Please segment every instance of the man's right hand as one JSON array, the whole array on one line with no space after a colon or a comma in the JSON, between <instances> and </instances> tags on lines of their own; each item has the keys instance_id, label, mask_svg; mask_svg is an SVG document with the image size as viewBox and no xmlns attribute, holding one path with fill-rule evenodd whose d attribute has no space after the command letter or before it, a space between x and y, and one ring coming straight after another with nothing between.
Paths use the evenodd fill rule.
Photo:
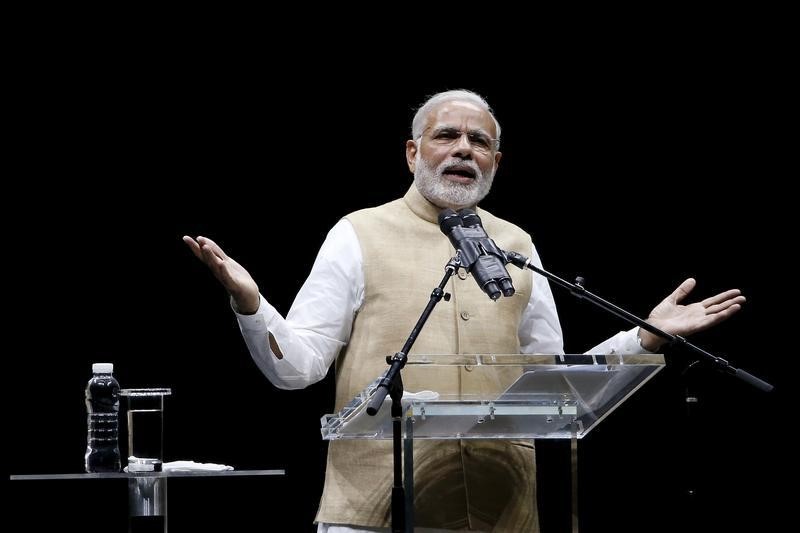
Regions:
<instances>
[{"instance_id":1,"label":"man's right hand","mask_svg":"<svg viewBox=\"0 0 800 533\"><path fill-rule=\"evenodd\" d=\"M184 235L183 240L189 247L196 257L204 262L229 293L234 300L238 312L242 314L253 314L259 309L259 289L249 272L233 259L227 256L221 248L210 239L200 236L195 239Z\"/></svg>"}]
</instances>

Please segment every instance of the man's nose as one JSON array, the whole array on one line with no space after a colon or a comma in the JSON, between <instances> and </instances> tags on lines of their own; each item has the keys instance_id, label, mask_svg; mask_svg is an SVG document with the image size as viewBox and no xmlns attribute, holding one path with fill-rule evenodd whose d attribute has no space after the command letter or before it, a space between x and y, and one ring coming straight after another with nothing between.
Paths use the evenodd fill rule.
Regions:
<instances>
[{"instance_id":1,"label":"man's nose","mask_svg":"<svg viewBox=\"0 0 800 533\"><path fill-rule=\"evenodd\" d=\"M464 133L460 133L460 134L454 145L453 151L453 155L458 157L467 158L471 157L473 148L471 143L470 143L468 135Z\"/></svg>"}]
</instances>

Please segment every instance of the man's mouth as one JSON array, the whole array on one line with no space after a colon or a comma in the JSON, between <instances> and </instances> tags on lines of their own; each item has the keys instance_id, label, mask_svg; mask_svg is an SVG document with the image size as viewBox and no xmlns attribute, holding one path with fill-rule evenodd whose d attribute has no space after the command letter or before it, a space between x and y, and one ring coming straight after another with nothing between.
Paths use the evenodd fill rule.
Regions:
<instances>
[{"instance_id":1,"label":"man's mouth","mask_svg":"<svg viewBox=\"0 0 800 533\"><path fill-rule=\"evenodd\" d=\"M472 183L475 179L475 171L469 167L456 165L446 169L442 172L442 176L446 179L460 183Z\"/></svg>"}]
</instances>

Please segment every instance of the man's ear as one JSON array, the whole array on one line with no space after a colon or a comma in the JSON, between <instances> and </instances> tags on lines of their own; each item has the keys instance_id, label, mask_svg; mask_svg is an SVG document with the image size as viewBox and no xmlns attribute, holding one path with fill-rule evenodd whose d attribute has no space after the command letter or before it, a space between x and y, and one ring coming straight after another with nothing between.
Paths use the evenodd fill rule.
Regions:
<instances>
[{"instance_id":1,"label":"man's ear","mask_svg":"<svg viewBox=\"0 0 800 533\"><path fill-rule=\"evenodd\" d=\"M406 156L408 167L411 173L415 173L416 160L416 156L418 149L416 142L413 140L408 140L406 143Z\"/></svg>"}]
</instances>

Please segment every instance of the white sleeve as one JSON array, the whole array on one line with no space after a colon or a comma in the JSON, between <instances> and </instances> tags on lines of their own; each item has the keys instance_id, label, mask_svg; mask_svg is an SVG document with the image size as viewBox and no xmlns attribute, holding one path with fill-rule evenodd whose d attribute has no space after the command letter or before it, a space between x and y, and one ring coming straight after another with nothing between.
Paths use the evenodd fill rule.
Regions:
<instances>
[{"instance_id":1,"label":"white sleeve","mask_svg":"<svg viewBox=\"0 0 800 533\"><path fill-rule=\"evenodd\" d=\"M638 335L638 326L626 331L621 331L612 337L594 347L586 353L595 354L615 354L624 355L654 353L649 351L641 346Z\"/></svg>"},{"instance_id":2,"label":"white sleeve","mask_svg":"<svg viewBox=\"0 0 800 533\"><path fill-rule=\"evenodd\" d=\"M341 219L330 231L318 254L309 276L300 290L285 320L262 296L258 311L252 315L236 314L244 340L256 364L275 386L285 389L300 389L323 379L342 347L348 342L355 313L363 304L364 281L360 245L352 225L345 219ZM271 332L283 355L281 360L271 350L268 336Z\"/></svg>"},{"instance_id":3,"label":"white sleeve","mask_svg":"<svg viewBox=\"0 0 800 533\"><path fill-rule=\"evenodd\" d=\"M532 272L533 278L532 289L530 297L519 326L518 334L522 353L559 354L563 354L563 335L551 289L548 280L536 272ZM533 245L530 261L535 267L542 268L541 260L535 247Z\"/></svg>"}]
</instances>

